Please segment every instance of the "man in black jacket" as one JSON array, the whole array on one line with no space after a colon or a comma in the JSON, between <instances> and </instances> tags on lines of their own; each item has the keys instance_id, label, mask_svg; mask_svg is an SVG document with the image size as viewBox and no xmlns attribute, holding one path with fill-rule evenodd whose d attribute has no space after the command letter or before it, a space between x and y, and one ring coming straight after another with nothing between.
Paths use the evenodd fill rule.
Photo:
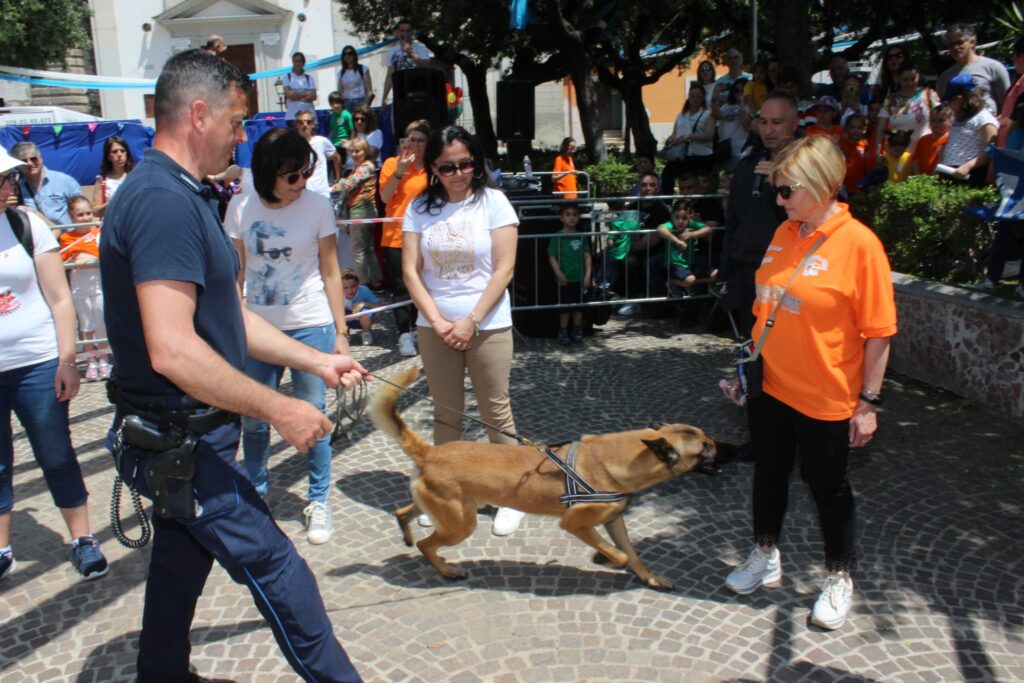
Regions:
<instances>
[{"instance_id":1,"label":"man in black jacket","mask_svg":"<svg viewBox=\"0 0 1024 683\"><path fill-rule=\"evenodd\" d=\"M786 93L772 92L762 105L758 122L760 145L756 145L740 160L732 177L726 216L721 261L717 280L727 283L729 310L737 310L737 327L742 338L749 338L754 321L752 307L755 297L755 272L759 267L776 229L785 218L785 212L776 204L776 192L766 179L773 155L795 139L798 127L798 111L796 101Z\"/></svg>"}]
</instances>

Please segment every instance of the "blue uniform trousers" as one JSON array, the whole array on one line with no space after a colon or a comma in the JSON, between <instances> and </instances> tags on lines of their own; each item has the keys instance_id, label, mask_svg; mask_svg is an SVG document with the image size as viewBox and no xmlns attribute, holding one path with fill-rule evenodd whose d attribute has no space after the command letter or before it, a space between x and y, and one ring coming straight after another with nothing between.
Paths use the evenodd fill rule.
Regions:
<instances>
[{"instance_id":1,"label":"blue uniform trousers","mask_svg":"<svg viewBox=\"0 0 1024 683\"><path fill-rule=\"evenodd\" d=\"M194 487L202 512L196 519L180 520L153 517L154 533L139 646L138 671L139 683L172 683L187 677L190 651L189 632L195 608L214 560L225 568L233 580L248 587L261 614L267 620L286 659L303 680L313 682L353 682L361 680L333 632L314 575L276 523L236 459L240 427L228 423L202 436L198 442ZM118 468L124 480L145 496L150 497L142 472L149 453L126 446Z\"/></svg>"}]
</instances>

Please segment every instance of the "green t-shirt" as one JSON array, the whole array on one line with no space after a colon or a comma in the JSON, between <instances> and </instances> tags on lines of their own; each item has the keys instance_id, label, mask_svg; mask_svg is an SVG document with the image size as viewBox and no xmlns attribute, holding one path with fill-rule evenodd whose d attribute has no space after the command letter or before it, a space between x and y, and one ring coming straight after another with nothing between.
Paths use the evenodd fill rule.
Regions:
<instances>
[{"instance_id":1,"label":"green t-shirt","mask_svg":"<svg viewBox=\"0 0 1024 683\"><path fill-rule=\"evenodd\" d=\"M329 130L331 143L337 148L344 141L350 139L354 130L354 124L352 114L348 111L343 109L338 113L331 112L329 120Z\"/></svg>"},{"instance_id":2,"label":"green t-shirt","mask_svg":"<svg viewBox=\"0 0 1024 683\"><path fill-rule=\"evenodd\" d=\"M675 243L669 243L666 252L666 267L679 266L689 269L694 257L695 245L695 241L692 239L687 241L687 246L685 250L681 248ZM671 221L661 225L677 236L685 230L695 231L706 227L704 223L691 220L684 229L675 229Z\"/></svg>"},{"instance_id":3,"label":"green t-shirt","mask_svg":"<svg viewBox=\"0 0 1024 683\"><path fill-rule=\"evenodd\" d=\"M585 254L591 253L591 249L589 236L563 232L566 236L550 238L547 253L550 257L555 257L563 274L569 282L581 282L585 271Z\"/></svg>"},{"instance_id":4,"label":"green t-shirt","mask_svg":"<svg viewBox=\"0 0 1024 683\"><path fill-rule=\"evenodd\" d=\"M606 241L607 247L606 249L608 257L614 260L624 260L629 254L634 236L632 233L617 235L612 234L608 236ZM611 221L609 225L610 232L631 231L644 228L638 219L623 219ZM638 212L629 212L635 214Z\"/></svg>"}]
</instances>

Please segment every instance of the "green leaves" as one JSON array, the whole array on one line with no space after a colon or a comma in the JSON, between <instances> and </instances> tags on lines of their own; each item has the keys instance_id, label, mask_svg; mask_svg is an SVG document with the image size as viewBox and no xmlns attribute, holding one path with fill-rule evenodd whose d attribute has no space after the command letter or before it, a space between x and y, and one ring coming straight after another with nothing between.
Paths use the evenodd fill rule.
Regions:
<instances>
[{"instance_id":1,"label":"green leaves","mask_svg":"<svg viewBox=\"0 0 1024 683\"><path fill-rule=\"evenodd\" d=\"M583 169L590 177L591 183L595 186L596 196L603 197L616 197L628 195L633 187L636 180L636 173L632 166L622 162L610 156L601 162L587 166Z\"/></svg>"},{"instance_id":2,"label":"green leaves","mask_svg":"<svg viewBox=\"0 0 1024 683\"><path fill-rule=\"evenodd\" d=\"M0 0L0 64L30 68L41 68L53 63L64 63L68 49L75 47L87 48L91 46L86 27L90 13L86 0Z\"/></svg>"}]
</instances>

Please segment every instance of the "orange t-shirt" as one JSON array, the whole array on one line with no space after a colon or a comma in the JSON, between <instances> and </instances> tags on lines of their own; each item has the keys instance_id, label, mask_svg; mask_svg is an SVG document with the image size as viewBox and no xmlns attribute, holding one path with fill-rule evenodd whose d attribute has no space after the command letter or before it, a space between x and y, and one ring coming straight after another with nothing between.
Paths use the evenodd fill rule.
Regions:
<instances>
[{"instance_id":1,"label":"orange t-shirt","mask_svg":"<svg viewBox=\"0 0 1024 683\"><path fill-rule=\"evenodd\" d=\"M552 184L554 193L565 192L568 194L561 194L557 196L566 199L576 199L578 195L576 194L577 184L574 161L571 156L564 156L560 154L555 159L553 169L553 173L560 173L568 171L567 175L559 179L553 179Z\"/></svg>"},{"instance_id":2,"label":"orange t-shirt","mask_svg":"<svg viewBox=\"0 0 1024 683\"><path fill-rule=\"evenodd\" d=\"M73 231L62 233L59 238L59 243L61 251L61 256L64 261L71 261L79 254L84 253L99 259L98 243L99 227L94 227L83 233Z\"/></svg>"},{"instance_id":3,"label":"orange t-shirt","mask_svg":"<svg viewBox=\"0 0 1024 683\"><path fill-rule=\"evenodd\" d=\"M948 132L938 137L935 133L922 136L919 140L913 156L913 160L918 162L919 172L923 174L933 174L943 149L948 140Z\"/></svg>"},{"instance_id":4,"label":"orange t-shirt","mask_svg":"<svg viewBox=\"0 0 1024 683\"><path fill-rule=\"evenodd\" d=\"M846 139L846 134L842 127L837 124L834 124L828 128L815 124L808 127L805 131L805 136L818 135L828 137L837 145L842 147Z\"/></svg>"},{"instance_id":5,"label":"orange t-shirt","mask_svg":"<svg viewBox=\"0 0 1024 683\"><path fill-rule=\"evenodd\" d=\"M393 196L385 205L385 216L391 218L403 218L407 208L414 198L423 192L427 186L426 169L410 166L400 180ZM402 248L402 222L395 221L383 223L381 242L381 247ZM394 174L397 164L397 157L391 157L384 161L379 176L378 187L383 188Z\"/></svg>"},{"instance_id":6,"label":"orange t-shirt","mask_svg":"<svg viewBox=\"0 0 1024 683\"><path fill-rule=\"evenodd\" d=\"M806 238L800 239L798 221L786 221L778 228L756 275L757 297L752 309L757 318L751 336L756 341L795 268L823 233L827 237L789 289L763 347L765 392L812 419L836 421L850 418L856 408L863 381L865 339L890 337L897 332L896 313L890 267L882 244L874 232L853 218L845 204L838 204L841 210Z\"/></svg>"},{"instance_id":7,"label":"orange t-shirt","mask_svg":"<svg viewBox=\"0 0 1024 683\"><path fill-rule=\"evenodd\" d=\"M841 146L846 159L846 172L844 183L848 193L853 194L861 191L858 185L875 166L872 148L867 139L854 142L845 137Z\"/></svg>"}]
</instances>

